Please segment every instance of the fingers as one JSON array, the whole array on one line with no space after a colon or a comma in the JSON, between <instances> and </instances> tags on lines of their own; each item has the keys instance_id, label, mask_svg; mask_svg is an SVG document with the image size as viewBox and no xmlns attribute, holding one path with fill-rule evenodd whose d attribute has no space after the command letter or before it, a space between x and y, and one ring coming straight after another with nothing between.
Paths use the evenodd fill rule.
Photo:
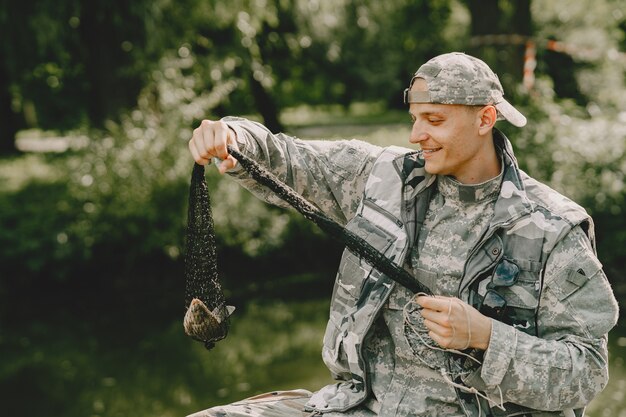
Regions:
<instances>
[{"instance_id":1,"label":"fingers","mask_svg":"<svg viewBox=\"0 0 626 417\"><path fill-rule=\"evenodd\" d=\"M423 307L421 313L424 319L424 324L429 331L430 337L443 348L464 349L471 347L486 350L489 344L491 329L491 320L466 303L457 298L437 296L433 297L427 296L420 296L416 298L416 302Z\"/></svg>"},{"instance_id":2,"label":"fingers","mask_svg":"<svg viewBox=\"0 0 626 417\"><path fill-rule=\"evenodd\" d=\"M218 168L221 174L235 167L237 163L236 159L229 155L227 147L229 144L238 150L237 142L235 133L224 123L220 121L203 120L198 128L193 131L193 135L188 144L190 152L193 158L198 164L203 165L209 164L212 158L216 157L223 160Z\"/></svg>"},{"instance_id":3,"label":"fingers","mask_svg":"<svg viewBox=\"0 0 626 417\"><path fill-rule=\"evenodd\" d=\"M192 136L192 138L188 144L190 152L195 162L201 165L206 165L210 163L210 159L201 156L197 146L196 147L196 142Z\"/></svg>"},{"instance_id":4,"label":"fingers","mask_svg":"<svg viewBox=\"0 0 626 417\"><path fill-rule=\"evenodd\" d=\"M233 156L229 155L227 158L222 161L218 168L219 172L223 174L230 169L234 168L236 166L237 162L237 161Z\"/></svg>"},{"instance_id":5,"label":"fingers","mask_svg":"<svg viewBox=\"0 0 626 417\"><path fill-rule=\"evenodd\" d=\"M222 126L217 127L216 124L213 124L213 143L216 154L217 157L223 160L227 159L229 155L227 149L228 141L228 137L230 129L228 127Z\"/></svg>"},{"instance_id":6,"label":"fingers","mask_svg":"<svg viewBox=\"0 0 626 417\"><path fill-rule=\"evenodd\" d=\"M424 319L424 324L429 331L429 336L440 346L444 348L450 348L454 347L456 333L455 320L455 306L452 298L434 297L418 297L417 302L424 308L420 311Z\"/></svg>"},{"instance_id":7,"label":"fingers","mask_svg":"<svg viewBox=\"0 0 626 417\"><path fill-rule=\"evenodd\" d=\"M447 303L445 311L438 310L432 309L425 307L421 310L421 313L424 318L433 322L440 323L445 325L449 325L448 320L447 310L448 310L449 303Z\"/></svg>"},{"instance_id":8,"label":"fingers","mask_svg":"<svg viewBox=\"0 0 626 417\"><path fill-rule=\"evenodd\" d=\"M192 137L188 143L188 146L193 158L197 163L201 165L205 165L209 163L209 159L207 156L203 156L202 136L202 131L200 127L193 130Z\"/></svg>"},{"instance_id":9,"label":"fingers","mask_svg":"<svg viewBox=\"0 0 626 417\"><path fill-rule=\"evenodd\" d=\"M441 330L451 334L449 336L441 333L436 330L431 329L427 326L430 330L428 334L431 339L441 347L445 349L452 349L457 347L454 344L454 336L452 336L452 332L448 329L443 329Z\"/></svg>"},{"instance_id":10,"label":"fingers","mask_svg":"<svg viewBox=\"0 0 626 417\"><path fill-rule=\"evenodd\" d=\"M449 308L451 297L433 296L418 296L415 301L421 306L426 309L437 311L443 311L447 312Z\"/></svg>"}]
</instances>

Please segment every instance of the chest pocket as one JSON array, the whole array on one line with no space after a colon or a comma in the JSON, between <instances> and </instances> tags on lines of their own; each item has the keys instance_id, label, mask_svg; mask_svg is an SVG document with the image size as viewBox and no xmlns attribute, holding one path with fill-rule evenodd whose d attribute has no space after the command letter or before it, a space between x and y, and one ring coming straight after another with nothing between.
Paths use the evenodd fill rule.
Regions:
<instances>
[{"instance_id":1,"label":"chest pocket","mask_svg":"<svg viewBox=\"0 0 626 417\"><path fill-rule=\"evenodd\" d=\"M352 301L352 305L359 296L367 281L371 279L370 275L373 268L370 264L359 257L350 251L346 249L343 254L336 284L335 295L339 299L344 298L346 302ZM376 225L368 221L358 214L347 224L346 229L355 234L367 242L379 252L386 255L389 251L396 238L390 233Z\"/></svg>"},{"instance_id":2,"label":"chest pocket","mask_svg":"<svg viewBox=\"0 0 626 417\"><path fill-rule=\"evenodd\" d=\"M528 334L536 335L536 314L539 303L540 291L541 263L526 260L502 259L487 278L481 281L478 292L483 296L483 302L480 311L484 314L514 327ZM508 271L509 276L498 276L503 271ZM516 274L513 280L512 273Z\"/></svg>"}]
</instances>

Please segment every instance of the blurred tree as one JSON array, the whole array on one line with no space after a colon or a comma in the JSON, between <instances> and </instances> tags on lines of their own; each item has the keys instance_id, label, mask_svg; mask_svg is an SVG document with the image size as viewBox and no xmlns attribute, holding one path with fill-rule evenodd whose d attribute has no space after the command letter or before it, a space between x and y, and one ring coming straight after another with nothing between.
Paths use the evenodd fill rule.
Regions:
<instances>
[{"instance_id":1,"label":"blurred tree","mask_svg":"<svg viewBox=\"0 0 626 417\"><path fill-rule=\"evenodd\" d=\"M450 12L450 0L420 1L393 0L386 2L363 0L328 2L297 0L243 0L229 1L172 0L126 2L121 0L83 2L79 0L15 2L3 0L0 20L4 42L0 50L4 58L0 73L4 75L0 101L5 152L14 147L13 138L19 128L25 126L64 130L81 125L100 128L106 120L133 106L140 88L154 81L153 71L161 58L173 50L193 57L195 64L188 70L196 73L195 91L228 85L211 108L216 114L258 112L271 130L281 130L280 109L294 104L340 102L349 105L352 101L378 99L398 103L399 93L416 65L429 56L446 49L442 34Z\"/></svg>"},{"instance_id":2,"label":"blurred tree","mask_svg":"<svg viewBox=\"0 0 626 417\"><path fill-rule=\"evenodd\" d=\"M152 2L146 0L131 2L122 1L38 0L23 2L3 0L0 6L0 35L4 41L0 47L2 84L0 99L2 127L0 152L13 150L15 133L20 127L37 127L45 129L70 129L86 123L91 127L100 128L105 120L117 116L122 109L128 109L136 105L136 98L149 70L156 65L145 51L147 33L146 24L150 17Z\"/></svg>"},{"instance_id":3,"label":"blurred tree","mask_svg":"<svg viewBox=\"0 0 626 417\"><path fill-rule=\"evenodd\" d=\"M505 91L514 91L513 86L521 81L523 74L525 43L526 39L532 35L531 0L464 0L471 15L471 45L470 52L486 61L494 70L498 74L502 74L501 80L504 85ZM506 37L491 37L487 35L510 35Z\"/></svg>"},{"instance_id":4,"label":"blurred tree","mask_svg":"<svg viewBox=\"0 0 626 417\"><path fill-rule=\"evenodd\" d=\"M0 155L11 154L17 152L14 139L21 125L21 121L20 114L14 111L12 106L13 98L11 92L11 85L9 81L9 75L8 60L4 58L6 54L2 53L0 57ZM0 26L4 25L0 21Z\"/></svg>"},{"instance_id":5,"label":"blurred tree","mask_svg":"<svg viewBox=\"0 0 626 417\"><path fill-rule=\"evenodd\" d=\"M425 60L447 50L448 44L444 37L445 29L450 13L450 1L412 1L398 0L383 2L368 0L358 0L345 3L342 20L333 33L334 40L340 52L336 61L329 69L334 72L328 75L343 84L339 102L348 104L355 100L382 100L397 107L403 106L401 93L411 76Z\"/></svg>"},{"instance_id":6,"label":"blurred tree","mask_svg":"<svg viewBox=\"0 0 626 417\"><path fill-rule=\"evenodd\" d=\"M542 62L541 66L545 72L553 80L554 90L557 97L574 99L580 105L586 105L587 99L581 92L575 75L586 65L577 63L569 53L552 50L544 50L539 53L538 57ZM557 41L556 37L552 36L548 40Z\"/></svg>"},{"instance_id":7,"label":"blurred tree","mask_svg":"<svg viewBox=\"0 0 626 417\"><path fill-rule=\"evenodd\" d=\"M340 103L347 105L356 100L398 100L399 94L416 65L429 55L446 49L443 34L449 13L449 0L411 2L404 0L381 2L365 0L327 2L296 0L238 0L227 5L222 1L204 2L187 0L185 5L164 2L160 10L163 22L148 44L187 49L196 61L189 71L197 74L195 90L200 91L233 82L237 87L226 92L210 110L217 115L257 111L271 130L280 130L280 110L285 107L307 103L311 104Z\"/></svg>"},{"instance_id":8,"label":"blurred tree","mask_svg":"<svg viewBox=\"0 0 626 417\"><path fill-rule=\"evenodd\" d=\"M28 46L22 41L23 37L15 35L29 30L23 24L19 24L31 9L29 2L12 2L8 0L0 0L0 39L4 40L0 44L0 154L16 153L15 140L15 134L24 124L21 114L14 109L14 90L17 84L19 70L16 57L19 53L23 56L28 53L22 49Z\"/></svg>"},{"instance_id":9,"label":"blurred tree","mask_svg":"<svg viewBox=\"0 0 626 417\"><path fill-rule=\"evenodd\" d=\"M150 14L146 54L156 61L172 50L177 50L180 57L194 59L193 65L184 73L195 74L193 90L199 92L219 86L229 85L208 110L220 115L235 109L237 114L255 111L261 114L266 125L273 130L281 130L282 126L278 118L280 105L276 97L275 88L284 80L274 74L274 69L296 65L286 40L295 31L293 1L276 1L241 0L232 2L188 0L176 2L165 0L153 6L157 10ZM198 117L207 117L211 114L203 114Z\"/></svg>"},{"instance_id":10,"label":"blurred tree","mask_svg":"<svg viewBox=\"0 0 626 417\"><path fill-rule=\"evenodd\" d=\"M75 8L76 15L69 18L72 26L77 31L72 37L78 37L81 42L71 44L75 47L73 60L81 69L80 79L85 85L82 98L87 110L87 117L92 127L100 128L107 118L116 116L120 110L133 107L136 103L136 98L142 86L145 72L152 67L142 59L147 57L143 52L148 34L145 22L150 11L149 5L153 2L143 0L130 2L123 0L91 0L87 1L76 1Z\"/></svg>"}]
</instances>

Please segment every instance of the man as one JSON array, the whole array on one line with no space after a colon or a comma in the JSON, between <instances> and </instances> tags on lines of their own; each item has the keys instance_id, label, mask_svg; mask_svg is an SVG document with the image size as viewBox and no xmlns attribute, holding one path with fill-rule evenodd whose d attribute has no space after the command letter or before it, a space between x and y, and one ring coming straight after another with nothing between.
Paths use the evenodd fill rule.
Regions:
<instances>
[{"instance_id":1,"label":"man","mask_svg":"<svg viewBox=\"0 0 626 417\"><path fill-rule=\"evenodd\" d=\"M226 172L264 200L281 205L276 197L249 178L226 149L227 143L257 160L321 209L409 271L435 293L434 297L412 294L348 251L344 252L336 280L321 356L337 382L312 393L302 390L272 393L200 412L193 416L506 416L581 416L590 400L603 389L608 379L607 334L617 321L617 304L595 253L592 220L581 207L520 171L509 140L494 127L497 119L505 119L519 127L526 125L526 118L505 100L498 78L483 61L458 52L435 57L419 68L405 94L413 124L409 142L420 147L420 152L391 146L383 149L360 141L301 141L281 134L275 135L257 123L230 117L219 122L203 121L188 144L195 161L204 165L216 156L221 174Z\"/></svg>"}]
</instances>

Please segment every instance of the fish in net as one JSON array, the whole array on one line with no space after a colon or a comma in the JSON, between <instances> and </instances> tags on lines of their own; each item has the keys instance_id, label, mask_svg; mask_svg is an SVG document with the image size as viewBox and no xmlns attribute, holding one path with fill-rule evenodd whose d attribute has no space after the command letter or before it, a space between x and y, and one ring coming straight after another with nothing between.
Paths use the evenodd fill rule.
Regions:
<instances>
[{"instance_id":1,"label":"fish in net","mask_svg":"<svg viewBox=\"0 0 626 417\"><path fill-rule=\"evenodd\" d=\"M226 305L223 291L218 276L214 224L212 216L209 193L205 178L203 166L195 164L192 173L189 196L187 235L185 262L185 300L187 308L183 321L183 326L186 334L199 341L203 342L208 350L214 347L215 343L227 336L229 327L229 317L234 312L234 307Z\"/></svg>"}]
</instances>

